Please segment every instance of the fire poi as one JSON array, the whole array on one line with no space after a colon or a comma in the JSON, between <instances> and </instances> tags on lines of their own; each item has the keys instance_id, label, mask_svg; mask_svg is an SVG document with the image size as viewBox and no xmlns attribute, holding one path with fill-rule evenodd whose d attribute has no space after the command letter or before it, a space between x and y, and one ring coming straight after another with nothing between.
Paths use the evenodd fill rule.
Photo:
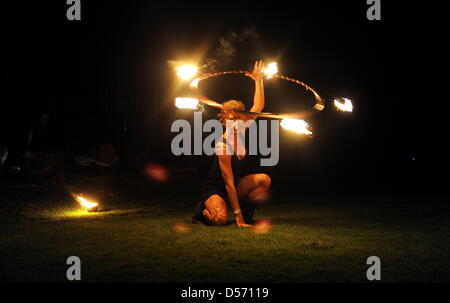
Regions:
<instances>
[{"instance_id":1,"label":"fire poi","mask_svg":"<svg viewBox=\"0 0 450 303\"><path fill-rule=\"evenodd\" d=\"M310 116L315 112L323 111L325 107L325 100L312 87L301 81L282 75L278 74L278 67L276 62L272 62L267 65L263 72L267 79L276 78L291 82L302 86L313 95L316 102L313 109L299 112L287 113L283 114L262 112L257 112L241 111L234 108L229 108L218 102L203 97L193 98L187 98L179 97L175 98L175 104L177 108L196 110L202 104L224 110L238 112L250 116L281 120L280 124L284 129L293 131L298 134L308 135L312 135L309 125L304 119ZM198 90L200 81L224 75L234 75L241 74L245 75L249 71L237 70L232 71L227 71L212 73L207 73L200 76L191 81L189 87L194 90ZM191 80L198 72L198 68L192 65L183 65L177 68L177 73L180 78L184 80ZM351 100L347 98L335 98L334 103L337 110L345 112L353 112L353 107Z\"/></svg>"},{"instance_id":2,"label":"fire poi","mask_svg":"<svg viewBox=\"0 0 450 303\"><path fill-rule=\"evenodd\" d=\"M353 106L351 101L347 98L338 98L334 100L334 104L338 110L346 112L352 112L353 110Z\"/></svg>"}]
</instances>

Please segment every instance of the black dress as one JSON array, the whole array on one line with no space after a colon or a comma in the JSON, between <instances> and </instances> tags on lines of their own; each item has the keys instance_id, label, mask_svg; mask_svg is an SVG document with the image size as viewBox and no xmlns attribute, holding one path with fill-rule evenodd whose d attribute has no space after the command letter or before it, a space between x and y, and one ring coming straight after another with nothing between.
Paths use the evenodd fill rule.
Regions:
<instances>
[{"instance_id":1,"label":"black dress","mask_svg":"<svg viewBox=\"0 0 450 303\"><path fill-rule=\"evenodd\" d=\"M195 213L193 217L194 221L199 221L204 223L202 211L205 209L205 203L208 198L216 194L220 196L229 204L229 200L224 180L223 179L222 172L220 167L219 158L214 153L212 166L210 171L207 177L203 183L201 187L201 200L197 206ZM248 159L248 154L241 159L238 158L234 153L231 158L231 164L233 173L234 181L235 186L237 187L240 178L246 175L246 171Z\"/></svg>"},{"instance_id":2,"label":"black dress","mask_svg":"<svg viewBox=\"0 0 450 303\"><path fill-rule=\"evenodd\" d=\"M211 196L215 194L219 195L227 201L228 197L225 184L217 155L214 155L213 163L210 171L207 177L203 183L201 187L201 200L204 202ZM240 178L245 175L245 170L247 162L247 156L241 159L239 159L236 155L232 155L231 160L231 164L233 173L234 181L235 186L237 187Z\"/></svg>"}]
</instances>

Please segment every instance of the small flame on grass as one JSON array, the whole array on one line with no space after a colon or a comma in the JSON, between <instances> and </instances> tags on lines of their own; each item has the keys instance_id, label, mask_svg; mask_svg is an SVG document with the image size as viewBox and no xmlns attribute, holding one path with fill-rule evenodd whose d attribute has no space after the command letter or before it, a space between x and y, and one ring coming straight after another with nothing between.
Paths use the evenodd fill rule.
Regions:
<instances>
[{"instance_id":1,"label":"small flame on grass","mask_svg":"<svg viewBox=\"0 0 450 303\"><path fill-rule=\"evenodd\" d=\"M98 203L91 201L90 201L82 196L83 195L77 195L76 198L77 201L84 207L89 210L94 209L96 207L98 207Z\"/></svg>"}]
</instances>

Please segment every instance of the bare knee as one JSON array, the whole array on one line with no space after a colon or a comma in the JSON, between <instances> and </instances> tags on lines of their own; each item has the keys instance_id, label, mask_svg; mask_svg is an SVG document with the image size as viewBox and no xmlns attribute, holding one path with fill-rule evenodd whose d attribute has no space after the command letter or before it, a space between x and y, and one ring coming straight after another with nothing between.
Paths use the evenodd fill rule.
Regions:
<instances>
[{"instance_id":1,"label":"bare knee","mask_svg":"<svg viewBox=\"0 0 450 303\"><path fill-rule=\"evenodd\" d=\"M254 203L258 204L266 202L270 199L270 193L269 189L271 185L271 178L266 174L260 173L262 174L259 174L255 175L256 186L248 195L249 200Z\"/></svg>"},{"instance_id":2,"label":"bare knee","mask_svg":"<svg viewBox=\"0 0 450 303\"><path fill-rule=\"evenodd\" d=\"M266 189L270 188L271 184L271 179L269 175L262 173L257 175L257 182L259 185L260 186Z\"/></svg>"},{"instance_id":3,"label":"bare knee","mask_svg":"<svg viewBox=\"0 0 450 303\"><path fill-rule=\"evenodd\" d=\"M228 212L226 204L222 197L218 195L212 195L205 203L206 208L203 213L208 222L214 225L225 225L228 221Z\"/></svg>"}]
</instances>

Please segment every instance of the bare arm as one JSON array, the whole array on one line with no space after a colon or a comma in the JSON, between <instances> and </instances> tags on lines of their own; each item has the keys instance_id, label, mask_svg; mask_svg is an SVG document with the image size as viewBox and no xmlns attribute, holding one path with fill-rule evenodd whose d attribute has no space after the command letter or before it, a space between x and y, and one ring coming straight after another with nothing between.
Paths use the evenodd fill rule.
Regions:
<instances>
[{"instance_id":1,"label":"bare arm","mask_svg":"<svg viewBox=\"0 0 450 303\"><path fill-rule=\"evenodd\" d=\"M240 205L238 199L237 191L234 182L234 178L232 168L231 159L231 155L226 154L224 145L218 145L217 149L218 148L223 148L223 155L217 155L223 178L233 211L233 212L238 211L240 212L236 216L236 224L240 227L250 227L251 225L246 224L242 214L240 211Z\"/></svg>"},{"instance_id":2,"label":"bare arm","mask_svg":"<svg viewBox=\"0 0 450 303\"><path fill-rule=\"evenodd\" d=\"M252 72L247 72L246 75L247 76L251 78L255 81L255 91L253 105L251 109L249 110L252 112L260 112L264 109L265 103L264 91L263 80L264 63L260 60L255 62L254 69Z\"/></svg>"}]
</instances>

